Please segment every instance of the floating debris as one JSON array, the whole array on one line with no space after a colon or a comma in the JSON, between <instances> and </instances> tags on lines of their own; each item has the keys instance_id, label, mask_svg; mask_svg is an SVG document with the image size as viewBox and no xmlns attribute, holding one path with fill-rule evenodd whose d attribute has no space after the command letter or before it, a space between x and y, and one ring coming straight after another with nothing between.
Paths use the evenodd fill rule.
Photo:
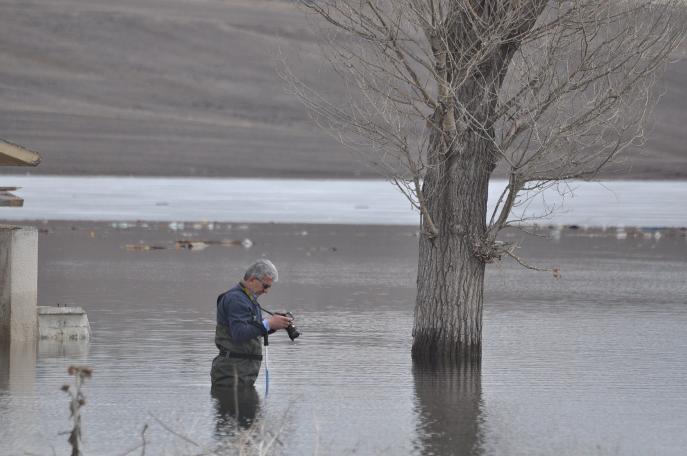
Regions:
<instances>
[{"instance_id":1,"label":"floating debris","mask_svg":"<svg viewBox=\"0 0 687 456\"><path fill-rule=\"evenodd\" d=\"M203 220L203 221L193 223L192 225L192 229L198 231L196 230L201 230L205 229L210 230L214 230L215 228L215 223L213 222L208 222L207 220Z\"/></svg>"},{"instance_id":2,"label":"floating debris","mask_svg":"<svg viewBox=\"0 0 687 456\"><path fill-rule=\"evenodd\" d=\"M156 245L140 244L127 244L124 248L128 251L144 251L159 250L163 250L167 248L168 247Z\"/></svg>"},{"instance_id":3,"label":"floating debris","mask_svg":"<svg viewBox=\"0 0 687 456\"><path fill-rule=\"evenodd\" d=\"M646 238L650 238L652 237L657 240L660 240L663 235L662 233L662 229L659 227L644 227L640 228L642 235Z\"/></svg>"},{"instance_id":4,"label":"floating debris","mask_svg":"<svg viewBox=\"0 0 687 456\"><path fill-rule=\"evenodd\" d=\"M182 240L180 241L176 241L175 246L177 250L183 249L192 250L202 250L208 247L208 244L204 241L200 241Z\"/></svg>"},{"instance_id":5,"label":"floating debris","mask_svg":"<svg viewBox=\"0 0 687 456\"><path fill-rule=\"evenodd\" d=\"M598 238L606 237L621 240L648 241L661 242L666 239L687 238L687 227L638 226L627 226L623 225L613 226L599 226L597 227L585 225L554 225L552 224L545 227L534 225L528 226L524 225L520 226L521 230L538 235L543 234L557 241L561 237L575 237ZM506 230L500 235L507 238L517 237L521 234L515 230Z\"/></svg>"},{"instance_id":6,"label":"floating debris","mask_svg":"<svg viewBox=\"0 0 687 456\"><path fill-rule=\"evenodd\" d=\"M184 223L182 222L171 222L168 224L168 228L171 230L175 231L184 229Z\"/></svg>"},{"instance_id":7,"label":"floating debris","mask_svg":"<svg viewBox=\"0 0 687 456\"><path fill-rule=\"evenodd\" d=\"M204 241L210 245L232 246L237 246L242 245L243 241L239 240L212 240L208 241Z\"/></svg>"},{"instance_id":8,"label":"floating debris","mask_svg":"<svg viewBox=\"0 0 687 456\"><path fill-rule=\"evenodd\" d=\"M306 252L306 255L310 256L312 253L327 252L331 252L335 253L338 252L338 248L335 246L326 247L324 246L316 246L318 247L312 246L314 247L309 247Z\"/></svg>"},{"instance_id":9,"label":"floating debris","mask_svg":"<svg viewBox=\"0 0 687 456\"><path fill-rule=\"evenodd\" d=\"M241 240L177 240L175 243L175 249L201 250L211 245L228 246L241 246L245 248L250 248L254 243L248 238Z\"/></svg>"}]
</instances>

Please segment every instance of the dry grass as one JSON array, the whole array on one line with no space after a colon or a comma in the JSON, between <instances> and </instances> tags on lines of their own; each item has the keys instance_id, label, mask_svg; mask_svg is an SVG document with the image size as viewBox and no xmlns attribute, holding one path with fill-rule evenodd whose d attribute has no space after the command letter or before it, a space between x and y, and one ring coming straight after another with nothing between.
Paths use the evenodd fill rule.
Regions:
<instances>
[{"instance_id":1,"label":"dry grass","mask_svg":"<svg viewBox=\"0 0 687 456\"><path fill-rule=\"evenodd\" d=\"M150 413L151 418L165 431L175 437L179 441L172 454L202 456L266 456L279 454L283 446L279 436L283 434L288 417L284 416L276 423L269 423L259 417L249 426L242 425L236 418L229 417L225 425L228 436L214 445L210 446L199 443L188 435L186 431L177 430L163 420ZM69 366L68 373L73 377L74 381L72 385L66 384L60 389L70 396L69 402L70 418L73 429L59 434L69 435L68 440L71 447L71 456L84 456L81 443L82 433L81 408L86 405L86 398L82 389L86 380L92 378L92 369L84 366ZM145 456L150 450L149 443L146 434L150 427L147 423L142 426L139 443L119 455L121 456L136 455Z\"/></svg>"}]
</instances>

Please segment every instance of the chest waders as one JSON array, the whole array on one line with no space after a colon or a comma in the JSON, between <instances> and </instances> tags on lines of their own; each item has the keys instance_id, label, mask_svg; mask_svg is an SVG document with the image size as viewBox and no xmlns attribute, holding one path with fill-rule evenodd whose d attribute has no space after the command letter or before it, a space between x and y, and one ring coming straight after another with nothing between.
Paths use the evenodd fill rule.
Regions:
<instances>
[{"instance_id":1,"label":"chest waders","mask_svg":"<svg viewBox=\"0 0 687 456\"><path fill-rule=\"evenodd\" d=\"M213 359L211 374L213 386L226 387L247 387L253 385L259 373L262 357L261 338L255 338L241 344L234 343L231 338L229 329L226 325L216 324L215 343L219 350L219 354Z\"/></svg>"},{"instance_id":2,"label":"chest waders","mask_svg":"<svg viewBox=\"0 0 687 456\"><path fill-rule=\"evenodd\" d=\"M259 373L262 357L262 344L259 336L239 344L232 341L230 327L217 322L215 334L215 342L220 354L213 359L211 373L212 386L235 388L252 387ZM243 291L254 305L252 310L254 322L262 325L259 316L258 304L244 288Z\"/></svg>"}]
</instances>

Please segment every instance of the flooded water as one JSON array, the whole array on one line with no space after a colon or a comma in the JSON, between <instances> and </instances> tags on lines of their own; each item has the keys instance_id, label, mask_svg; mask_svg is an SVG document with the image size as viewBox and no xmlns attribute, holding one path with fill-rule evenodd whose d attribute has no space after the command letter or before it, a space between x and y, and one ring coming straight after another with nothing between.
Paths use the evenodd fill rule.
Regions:
<instances>
[{"instance_id":1,"label":"flooded water","mask_svg":"<svg viewBox=\"0 0 687 456\"><path fill-rule=\"evenodd\" d=\"M24 208L0 208L0 220L108 220L189 221L205 220L222 222L351 224L419 225L419 214L395 186L383 180L249 179L165 178L94 176L4 176L0 178L3 186L17 186L22 188L15 193L25 199ZM572 182L549 188L537 196L522 193L512 213L511 220L549 224L593 226L687 227L687 211L675 208L684 208L687 191L687 181L608 181L604 182ZM492 179L489 188L489 216L508 181Z\"/></svg>"},{"instance_id":2,"label":"flooded water","mask_svg":"<svg viewBox=\"0 0 687 456\"><path fill-rule=\"evenodd\" d=\"M143 425L148 424L146 454L197 454L233 439L225 415L228 407L210 393L209 368L216 351L213 340L216 295L233 285L247 264L263 255L270 257L280 270L280 282L260 301L268 309L293 311L302 335L293 343L281 331L269 339L270 386L265 396L264 371L257 380L257 398L242 408L269 431L277 432L283 454L496 455L682 455L687 445L687 242L679 229L660 236L628 235L621 239L599 232L565 229L552 240L526 237L521 254L536 265L561 267L560 280L507 263L489 266L485 303L482 364L436 370L413 368L410 353L418 238L414 227L264 224L260 225L214 224L174 231L165 224L116 228L107 223L40 223L39 305L78 304L87 310L94 335L89 343L14 345L0 354L0 455L68 453L67 436L57 434L70 428L66 394L60 391L70 365L91 365L94 377L84 386L83 433L85 455L121 455L140 444ZM211 245L201 250L174 249L178 240L251 240L252 247ZM160 250L134 251L126 245L156 245Z\"/></svg>"}]
</instances>

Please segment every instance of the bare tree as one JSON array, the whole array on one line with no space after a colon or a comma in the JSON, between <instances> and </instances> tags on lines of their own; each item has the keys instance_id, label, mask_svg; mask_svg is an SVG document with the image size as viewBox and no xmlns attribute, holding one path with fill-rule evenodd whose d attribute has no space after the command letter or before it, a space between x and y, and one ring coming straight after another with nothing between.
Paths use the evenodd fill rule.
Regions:
<instances>
[{"instance_id":1,"label":"bare tree","mask_svg":"<svg viewBox=\"0 0 687 456\"><path fill-rule=\"evenodd\" d=\"M527 266L514 252L515 246L497 240L498 232L521 220L513 210L543 189L569 179L591 179L624 149L642 138L644 121L655 99L653 82L685 35L685 6L683 0L306 0L302 3L321 21L327 57L352 93L347 104L332 102L287 71L287 78L319 123L336 132L344 143L366 153L366 158L397 185L421 213L421 226L413 350L415 360L480 358L485 264L507 256ZM507 173L508 184L491 214L487 210L488 182L497 165Z\"/></svg>"}]
</instances>

